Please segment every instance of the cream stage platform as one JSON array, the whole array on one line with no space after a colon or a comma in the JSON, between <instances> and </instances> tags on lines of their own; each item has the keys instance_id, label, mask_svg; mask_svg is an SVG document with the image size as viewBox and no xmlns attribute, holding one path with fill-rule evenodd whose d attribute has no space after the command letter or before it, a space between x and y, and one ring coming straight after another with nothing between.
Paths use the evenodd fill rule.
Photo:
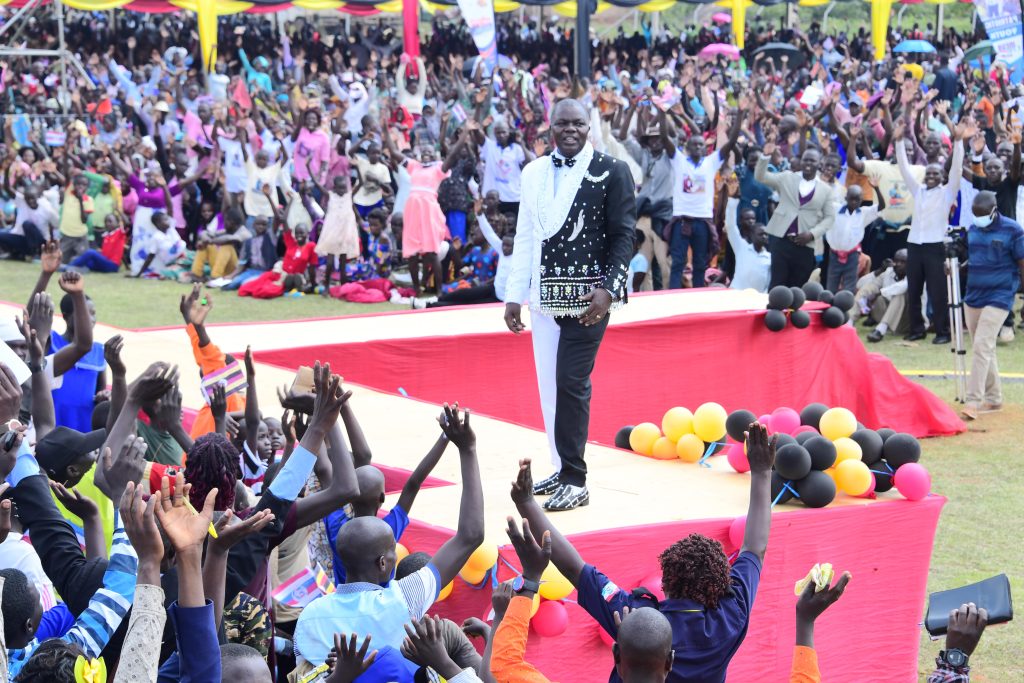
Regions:
<instances>
[{"instance_id":1,"label":"cream stage platform","mask_svg":"<svg viewBox=\"0 0 1024 683\"><path fill-rule=\"evenodd\" d=\"M746 513L750 477L733 472L721 457L710 458L710 467L648 459L607 446L619 426L646 420L658 423L667 408L719 401L729 410L749 408L759 415L783 404L799 408L812 401L849 407L870 427L892 426L923 435L956 432L962 427L943 402L897 374L888 361L866 354L853 329L827 330L816 319L809 329L769 333L762 324L766 296L748 292L706 290L638 296L613 317L595 370L591 444L587 453L592 505L552 518L585 557L623 587L660 584L657 555L676 539L696 531L721 540L727 553L735 552L727 531L735 518ZM239 357L250 344L257 360L257 386L267 414L277 387L291 383L296 366L322 358L350 382L353 405L378 463L393 468L388 505L393 504L404 477L435 442L438 401L458 401L473 411L484 491L489 542L505 546L505 517L516 512L507 494L520 457L533 457L538 478L550 472L546 438L541 430L529 338L506 332L500 305L305 321L207 326L212 342ZM865 671L887 672L871 680L915 681L920 623L935 527L945 499L935 494L913 504L894 493L871 500L839 496L828 508L812 510L794 503L775 508L771 540L746 640L730 666L729 681L787 680L793 642L793 585L815 562L830 562L855 576L846 597L820 620L816 641L825 680L860 681ZM600 639L596 624L573 601L568 601L569 630L554 639L531 634L528 656L554 681L604 681L612 665L610 650ZM401 541L411 550L432 552L456 528L460 494L458 454L451 448L432 475L442 482L420 492L411 515L414 522ZM123 334L130 379L156 358L176 363L182 368L182 391L188 408L201 408L199 378L184 329L121 330L98 324L96 340ZM456 578L453 594L435 610L456 620L488 613L491 583L476 588ZM849 657L849 634L869 630L870 646ZM499 576L506 579L519 564L510 547L502 549ZM230 309L230 297L218 297L213 318ZM882 402L860 394L877 390L894 394Z\"/></svg>"}]
</instances>

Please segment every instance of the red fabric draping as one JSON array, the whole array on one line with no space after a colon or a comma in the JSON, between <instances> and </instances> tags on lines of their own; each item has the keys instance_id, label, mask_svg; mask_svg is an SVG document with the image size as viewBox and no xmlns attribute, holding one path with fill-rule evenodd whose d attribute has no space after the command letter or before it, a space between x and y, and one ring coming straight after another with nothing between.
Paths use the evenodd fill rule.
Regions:
<instances>
[{"instance_id":1,"label":"red fabric draping","mask_svg":"<svg viewBox=\"0 0 1024 683\"><path fill-rule=\"evenodd\" d=\"M870 428L888 427L920 436L947 435L966 429L950 407L926 389L900 375L885 356L867 353L853 328L826 329L812 312L812 325L803 331L790 327L776 334L765 329L761 312L730 312L709 314L691 314L608 327L593 375L590 436L594 440L611 445L619 426L647 421L659 424L666 409L678 405L693 409L706 401L716 401L729 410L744 408L761 415L783 405L798 409L814 401L849 408ZM393 394L402 386L410 396L438 404L454 396L476 412L543 429L529 334L469 334L465 335L312 346L255 353L257 360L291 369L318 359L341 369L347 380Z\"/></svg>"},{"instance_id":2,"label":"red fabric draping","mask_svg":"<svg viewBox=\"0 0 1024 683\"><path fill-rule=\"evenodd\" d=\"M338 8L338 11L359 17L362 16L370 16L381 13L379 12L381 11L372 6L356 5L345 5Z\"/></svg>"},{"instance_id":3,"label":"red fabric draping","mask_svg":"<svg viewBox=\"0 0 1024 683\"><path fill-rule=\"evenodd\" d=\"M418 29L419 17L419 4L418 0L403 0L402 5L402 16L403 30L402 30L404 53L412 57L416 57L420 55L420 49Z\"/></svg>"},{"instance_id":4,"label":"red fabric draping","mask_svg":"<svg viewBox=\"0 0 1024 683\"><path fill-rule=\"evenodd\" d=\"M831 562L838 571L851 571L853 578L844 596L818 620L814 637L824 681L861 681L865 671L876 672L873 679L894 682L917 681L917 655L934 534L945 497L932 495L916 503L902 500L820 509L799 509L773 515L771 537L747 637L729 667L728 682L788 681L795 634L793 585L817 562ZM688 533L702 533L722 542L727 552L734 552L727 535L732 519L711 519L591 532L568 537L584 558L607 574L620 588L633 588L661 575L656 558L660 551ZM610 649L600 641L596 624L576 603L565 603L571 619L567 632L556 638L543 638L531 632L526 657L554 681L605 681L613 665ZM484 617L490 608L490 583L478 591L458 577L451 596L431 610L460 623L468 616ZM434 552L451 533L414 520L401 541L411 551ZM518 568L518 561L512 548L503 547L500 556ZM501 564L500 579L511 578L511 572Z\"/></svg>"}]
</instances>

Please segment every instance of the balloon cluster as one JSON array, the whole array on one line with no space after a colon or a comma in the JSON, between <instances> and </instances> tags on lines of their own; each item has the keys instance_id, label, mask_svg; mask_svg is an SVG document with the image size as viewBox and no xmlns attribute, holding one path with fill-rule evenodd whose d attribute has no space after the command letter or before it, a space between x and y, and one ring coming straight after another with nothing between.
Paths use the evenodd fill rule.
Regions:
<instances>
[{"instance_id":1,"label":"balloon cluster","mask_svg":"<svg viewBox=\"0 0 1024 683\"><path fill-rule=\"evenodd\" d=\"M722 440L726 435L727 412L720 404L709 402L701 405L693 412L683 407L674 407L667 411L662 418L661 427L651 422L622 427L616 435L615 441L616 447L632 450L639 454L660 459L680 459L686 462L697 462L723 445Z\"/></svg>"},{"instance_id":2,"label":"balloon cluster","mask_svg":"<svg viewBox=\"0 0 1024 683\"><path fill-rule=\"evenodd\" d=\"M799 329L806 328L810 322L810 316L806 311L800 310L806 301L816 301L830 305L821 314L822 323L828 328L837 328L849 321L849 313L855 302L853 293L845 290L835 294L815 282L807 282L802 288L779 285L771 289L768 294L768 308L765 318L765 324L768 329L775 332L782 331L789 323Z\"/></svg>"},{"instance_id":3,"label":"balloon cluster","mask_svg":"<svg viewBox=\"0 0 1024 683\"><path fill-rule=\"evenodd\" d=\"M838 491L857 497L872 497L895 487L906 499L914 501L924 498L930 492L931 480L927 470L919 464L921 449L919 441L911 435L887 429L871 430L860 424L852 412L844 408L832 408L813 402L798 413L793 408L781 407L770 414L756 417L750 411L738 410L727 416L728 435L735 441L726 451L728 462L738 472L749 472L742 432L754 419L767 426L770 433L778 435L775 465L772 475L772 498L774 503L782 504L796 498L809 507L824 507L833 501Z\"/></svg>"},{"instance_id":4,"label":"balloon cluster","mask_svg":"<svg viewBox=\"0 0 1024 683\"><path fill-rule=\"evenodd\" d=\"M554 637L562 634L568 627L569 615L563 601L571 594L574 588L570 581L563 576L553 564L549 564L542 574L539 592L535 594L531 611L531 625L535 632L544 637ZM496 573L499 555L497 543L486 541L470 555L459 574L461 579L475 588L482 588L486 581ZM438 593L437 602L443 601L451 595L454 589L454 580ZM410 553L405 546L397 542L396 551L399 561ZM484 615L484 620L488 621L488 615Z\"/></svg>"}]
</instances>

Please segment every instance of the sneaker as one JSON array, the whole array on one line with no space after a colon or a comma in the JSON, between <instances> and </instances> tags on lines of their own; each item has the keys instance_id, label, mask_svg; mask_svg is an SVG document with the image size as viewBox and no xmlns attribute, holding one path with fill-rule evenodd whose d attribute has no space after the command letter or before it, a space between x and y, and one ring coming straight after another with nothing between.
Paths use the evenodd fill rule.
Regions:
<instances>
[{"instance_id":1,"label":"sneaker","mask_svg":"<svg viewBox=\"0 0 1024 683\"><path fill-rule=\"evenodd\" d=\"M563 484L556 490L552 496L543 506L546 511L565 511L588 505L590 501L589 492L586 486L578 486Z\"/></svg>"},{"instance_id":2,"label":"sneaker","mask_svg":"<svg viewBox=\"0 0 1024 683\"><path fill-rule=\"evenodd\" d=\"M1008 344L1014 341L1015 334L1012 326L1003 326L1000 331L997 339L997 343L1004 345Z\"/></svg>"},{"instance_id":3,"label":"sneaker","mask_svg":"<svg viewBox=\"0 0 1024 683\"><path fill-rule=\"evenodd\" d=\"M978 417L980 406L975 403L967 403L961 411L961 415L968 421L976 420Z\"/></svg>"},{"instance_id":4,"label":"sneaker","mask_svg":"<svg viewBox=\"0 0 1024 683\"><path fill-rule=\"evenodd\" d=\"M533 485L533 495L549 495L555 492L561 485L558 471L545 479Z\"/></svg>"}]
</instances>

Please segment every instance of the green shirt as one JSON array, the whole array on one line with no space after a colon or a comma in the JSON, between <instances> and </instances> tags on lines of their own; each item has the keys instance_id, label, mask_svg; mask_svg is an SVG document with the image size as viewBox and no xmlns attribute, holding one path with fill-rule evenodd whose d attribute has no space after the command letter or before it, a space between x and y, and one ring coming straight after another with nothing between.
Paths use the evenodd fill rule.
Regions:
<instances>
[{"instance_id":1,"label":"green shirt","mask_svg":"<svg viewBox=\"0 0 1024 683\"><path fill-rule=\"evenodd\" d=\"M181 466L182 450L180 446L171 434L157 429L138 419L136 425L138 436L144 439L148 447L146 454L146 459L159 464Z\"/></svg>"}]
</instances>

